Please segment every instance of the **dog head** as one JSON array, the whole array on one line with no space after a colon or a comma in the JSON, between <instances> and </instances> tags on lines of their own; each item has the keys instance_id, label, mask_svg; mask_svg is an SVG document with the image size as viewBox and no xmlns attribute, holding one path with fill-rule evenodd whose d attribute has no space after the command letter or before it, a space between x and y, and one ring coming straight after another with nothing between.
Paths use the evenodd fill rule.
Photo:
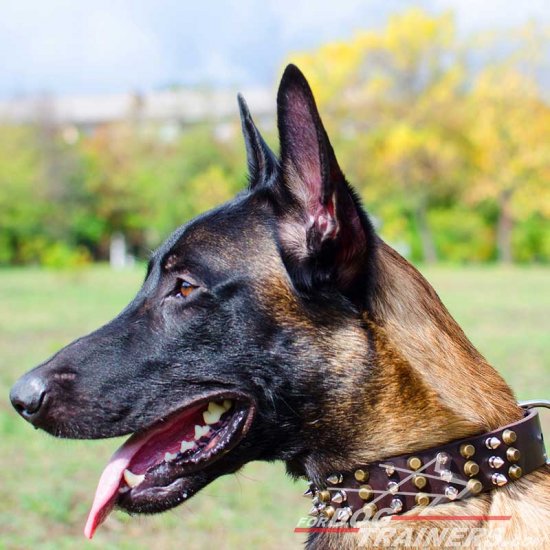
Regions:
<instances>
[{"instance_id":1,"label":"dog head","mask_svg":"<svg viewBox=\"0 0 550 550\"><path fill-rule=\"evenodd\" d=\"M89 537L114 504L130 512L155 513L177 505L221 475L233 472L251 460L285 460L291 473L316 479L332 467L342 468L348 461L367 457L364 433L375 428L375 421L365 423L384 394L408 402L421 401L424 412L431 399L409 372L399 372L400 357L390 357L392 376L380 372L370 320L377 303L374 294L379 285L377 250L382 246L356 196L341 171L306 80L295 66L287 67L278 91L279 159L271 152L254 124L243 98L239 99L249 170L249 187L235 199L177 229L151 257L143 285L132 302L112 322L75 341L20 379L12 390L11 399L18 412L32 424L62 438L102 438L133 434L113 457L102 475L87 529Z\"/></svg>"}]
</instances>

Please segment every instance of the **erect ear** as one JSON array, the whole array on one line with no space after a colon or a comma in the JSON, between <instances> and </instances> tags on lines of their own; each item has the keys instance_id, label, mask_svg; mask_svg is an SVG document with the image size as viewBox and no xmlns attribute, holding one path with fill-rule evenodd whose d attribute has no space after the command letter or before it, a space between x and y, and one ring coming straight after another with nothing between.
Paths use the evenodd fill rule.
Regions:
<instances>
[{"instance_id":1,"label":"erect ear","mask_svg":"<svg viewBox=\"0 0 550 550\"><path fill-rule=\"evenodd\" d=\"M249 185L250 189L267 182L275 172L277 164L276 158L262 137L254 123L244 97L238 93L238 100L243 134L245 143L249 176Z\"/></svg>"},{"instance_id":2,"label":"erect ear","mask_svg":"<svg viewBox=\"0 0 550 550\"><path fill-rule=\"evenodd\" d=\"M374 233L356 195L347 182L339 166L318 112L312 92L304 76L296 66L290 64L284 72L278 92L278 124L280 136L283 194L287 197L288 205L281 210L279 223L281 247L287 268L299 286L316 288L324 284L335 284L347 295L353 294L367 277L368 254L374 241Z\"/></svg>"}]
</instances>

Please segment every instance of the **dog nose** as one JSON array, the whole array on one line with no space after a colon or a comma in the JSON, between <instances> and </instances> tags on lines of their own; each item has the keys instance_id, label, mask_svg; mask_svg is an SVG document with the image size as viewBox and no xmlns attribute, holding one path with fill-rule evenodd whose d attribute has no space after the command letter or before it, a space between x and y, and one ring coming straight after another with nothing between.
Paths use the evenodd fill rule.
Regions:
<instances>
[{"instance_id":1,"label":"dog nose","mask_svg":"<svg viewBox=\"0 0 550 550\"><path fill-rule=\"evenodd\" d=\"M33 424L38 419L43 408L44 400L46 393L46 385L42 378L36 375L30 373L21 377L15 384L11 390L10 395L10 399L13 406L21 416Z\"/></svg>"}]
</instances>

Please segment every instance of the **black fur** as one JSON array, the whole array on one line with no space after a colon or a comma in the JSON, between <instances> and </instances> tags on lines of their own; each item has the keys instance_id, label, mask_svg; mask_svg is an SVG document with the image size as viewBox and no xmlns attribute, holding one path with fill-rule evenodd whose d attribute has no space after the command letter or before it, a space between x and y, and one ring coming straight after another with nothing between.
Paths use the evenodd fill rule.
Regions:
<instances>
[{"instance_id":1,"label":"black fur","mask_svg":"<svg viewBox=\"0 0 550 550\"><path fill-rule=\"evenodd\" d=\"M121 498L119 505L133 512L158 512L180 503L183 489L191 495L218 476L232 472L251 460L285 460L294 475L316 475L315 465L339 435L326 435L334 439L322 440L312 425L325 405L323 401L338 386L340 374L330 371L327 360L327 339L342 328L361 323L361 313L367 306L375 275L374 255L377 239L357 197L340 170L305 79L294 66L285 72L279 93L279 124L281 136L281 163L277 161L258 132L242 99L240 103L250 174L250 188L235 199L179 228L152 256L145 281L137 296L115 319L98 330L70 344L21 379L12 393L13 401L33 380L43 382L46 392L39 412L25 415L35 425L59 437L100 438L119 436L141 430L198 398L215 391L244 395L257 409L251 429L235 449L201 471L180 476L170 465L157 471L157 485L172 484L170 490ZM333 216L339 230L328 235L314 234L316 227L307 228L306 258L296 258L281 229L285 223L308 224L306 205L300 203L295 190L306 183L292 179L287 167L291 159L300 174L305 146L310 159L315 154L321 180L315 204ZM277 291L276 285L288 285L291 298L300 307L286 318L275 316L269 296ZM296 142L298 125L309 125L309 135L316 135L316 144ZM180 296L177 291L183 278L198 287L187 299ZM288 99L293 94L300 99L300 118ZM368 368L359 376L368 377Z\"/></svg>"}]
</instances>

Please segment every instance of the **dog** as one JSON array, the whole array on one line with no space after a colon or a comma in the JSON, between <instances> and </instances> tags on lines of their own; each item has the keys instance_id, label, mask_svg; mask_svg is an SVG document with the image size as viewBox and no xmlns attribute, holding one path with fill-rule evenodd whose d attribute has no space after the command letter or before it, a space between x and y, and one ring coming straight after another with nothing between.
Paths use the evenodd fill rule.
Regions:
<instances>
[{"instance_id":1,"label":"dog","mask_svg":"<svg viewBox=\"0 0 550 550\"><path fill-rule=\"evenodd\" d=\"M296 66L287 66L277 96L280 154L277 158L261 136L242 97L239 101L248 165L249 187L234 199L178 228L151 256L143 285L132 302L113 321L72 343L18 380L11 391L11 401L18 412L36 427L62 438L93 439L133 434L114 455L102 475L85 532L89 538L114 506L133 514L153 514L181 504L221 475L231 474L252 460L284 461L290 476L309 479L321 489L332 472L345 472L392 457L436 447L520 421L524 415L507 384L472 345L423 276L375 233L373 225L339 166L306 79ZM451 516L477 516L467 527L491 528L485 517L511 515L503 533L516 549L527 539L550 544L550 471L545 465L512 483L456 502L449 500L431 508L430 521L393 522L398 534L407 529L416 536L428 527L442 529L465 526ZM384 546L374 539L383 522L379 519L367 530L356 532L314 532L308 537L307 548L347 548ZM490 529L481 530L472 547L487 545ZM325 508L320 490L313 492L316 507ZM440 546L425 540L421 547Z\"/></svg>"}]
</instances>

